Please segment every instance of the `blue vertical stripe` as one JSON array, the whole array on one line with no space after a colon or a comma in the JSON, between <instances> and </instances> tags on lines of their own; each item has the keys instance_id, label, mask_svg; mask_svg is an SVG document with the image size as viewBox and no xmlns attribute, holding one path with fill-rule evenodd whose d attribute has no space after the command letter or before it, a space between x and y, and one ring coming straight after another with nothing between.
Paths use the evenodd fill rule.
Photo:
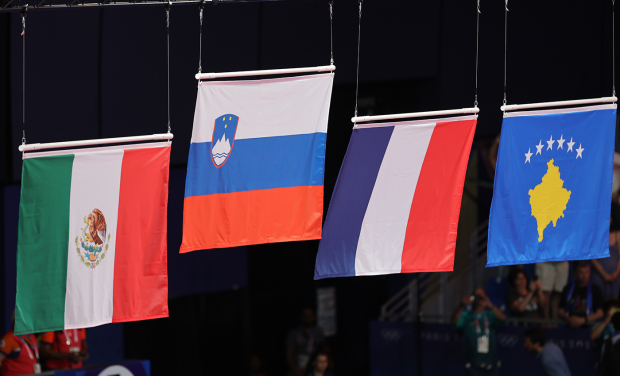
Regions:
<instances>
[{"instance_id":1,"label":"blue vertical stripe","mask_svg":"<svg viewBox=\"0 0 620 376\"><path fill-rule=\"evenodd\" d=\"M331 277L355 276L355 260L357 246L362 224L381 164L390 140L394 127L380 127L354 130L336 183L325 222L316 262L314 279L319 279Z\"/></svg>"}]
</instances>

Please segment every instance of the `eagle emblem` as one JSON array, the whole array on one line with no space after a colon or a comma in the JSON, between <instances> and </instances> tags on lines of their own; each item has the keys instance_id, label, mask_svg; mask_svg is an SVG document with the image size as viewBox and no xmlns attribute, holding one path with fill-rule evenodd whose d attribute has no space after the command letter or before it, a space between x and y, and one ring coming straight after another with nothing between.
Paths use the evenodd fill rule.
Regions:
<instances>
[{"instance_id":1,"label":"eagle emblem","mask_svg":"<svg viewBox=\"0 0 620 376\"><path fill-rule=\"evenodd\" d=\"M104 259L108 249L111 236L108 232L105 217L101 210L96 208L84 217L84 222L85 226L81 228L81 236L75 237L76 250L83 264L88 267L94 269Z\"/></svg>"}]
</instances>

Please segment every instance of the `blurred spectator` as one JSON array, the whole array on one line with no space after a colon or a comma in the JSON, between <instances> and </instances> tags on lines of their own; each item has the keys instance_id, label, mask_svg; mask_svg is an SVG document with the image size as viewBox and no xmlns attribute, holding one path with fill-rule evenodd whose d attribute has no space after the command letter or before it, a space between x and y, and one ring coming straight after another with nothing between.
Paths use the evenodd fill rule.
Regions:
<instances>
[{"instance_id":1,"label":"blurred spectator","mask_svg":"<svg viewBox=\"0 0 620 376\"><path fill-rule=\"evenodd\" d=\"M613 181L612 179L612 202L620 203L619 201L620 181L620 153L616 152L614 154Z\"/></svg>"},{"instance_id":2,"label":"blurred spectator","mask_svg":"<svg viewBox=\"0 0 620 376\"><path fill-rule=\"evenodd\" d=\"M566 285L568 280L569 266L568 261L559 261L557 262L536 263L535 269L535 273L539 278L542 285L542 289L545 299L548 304L543 308L543 317L546 319L558 320L558 308L561 297L561 293Z\"/></svg>"},{"instance_id":3,"label":"blurred spectator","mask_svg":"<svg viewBox=\"0 0 620 376\"><path fill-rule=\"evenodd\" d=\"M542 371L545 376L570 376L571 373L561 349L556 345L552 343L546 343L546 337L544 331L540 328L532 328L525 332L524 337L524 347L529 351L537 353L537 358L540 364Z\"/></svg>"},{"instance_id":4,"label":"blurred spectator","mask_svg":"<svg viewBox=\"0 0 620 376\"><path fill-rule=\"evenodd\" d=\"M527 276L523 270L513 269L508 277L509 282L512 288L508 295L507 300L508 306L512 316L516 317L530 319L542 317L542 310L546 307L547 303L544 295L542 291L542 284L540 280L534 280L529 283L529 290Z\"/></svg>"},{"instance_id":5,"label":"blurred spectator","mask_svg":"<svg viewBox=\"0 0 620 376\"><path fill-rule=\"evenodd\" d=\"M597 322L593 327L591 332L590 337L594 344L593 349L600 353L604 343L615 335L620 329L620 327L616 328L613 325L611 321L613 316L620 305L620 301L617 299L610 299L604 303L604 312L606 312L606 316L601 322ZM600 366L599 364L601 359L599 359L595 366L600 371Z\"/></svg>"},{"instance_id":6,"label":"blurred spectator","mask_svg":"<svg viewBox=\"0 0 620 376\"><path fill-rule=\"evenodd\" d=\"M617 298L620 291L620 249L618 241L620 231L620 206L616 203L612 203L611 208L611 213L609 239L609 245L610 257L590 260L594 269L592 275L592 282L601 288L604 299Z\"/></svg>"},{"instance_id":7,"label":"blurred spectator","mask_svg":"<svg viewBox=\"0 0 620 376\"><path fill-rule=\"evenodd\" d=\"M56 370L76 368L82 367L82 361L87 360L89 355L85 329L70 329L68 330L54 331L44 333L41 337L40 351L42 356L45 360L44 365L47 370Z\"/></svg>"},{"instance_id":8,"label":"blurred spectator","mask_svg":"<svg viewBox=\"0 0 620 376\"><path fill-rule=\"evenodd\" d=\"M262 372L262 365L261 358L257 355L253 355L250 359L250 371L249 375L252 376L265 376L265 374L266 373Z\"/></svg>"},{"instance_id":9,"label":"blurred spectator","mask_svg":"<svg viewBox=\"0 0 620 376\"><path fill-rule=\"evenodd\" d=\"M329 363L329 356L327 353L319 351L314 354L309 363L307 372L307 376L333 376L333 372L328 371Z\"/></svg>"},{"instance_id":10,"label":"blurred spectator","mask_svg":"<svg viewBox=\"0 0 620 376\"><path fill-rule=\"evenodd\" d=\"M590 267L587 261L577 261L574 266L575 282L565 287L562 293L559 305L558 313L561 318L566 321L568 326L572 328L582 327L603 317L604 313L602 308L603 302L602 294L599 287L590 283Z\"/></svg>"},{"instance_id":11,"label":"blurred spectator","mask_svg":"<svg viewBox=\"0 0 620 376\"><path fill-rule=\"evenodd\" d=\"M615 311L612 315L611 320L611 324L615 330L615 334L604 342L601 353L601 361L599 367L599 371L605 376L616 376L620 375L620 333L618 333L620 326L620 312Z\"/></svg>"},{"instance_id":12,"label":"blurred spectator","mask_svg":"<svg viewBox=\"0 0 620 376\"><path fill-rule=\"evenodd\" d=\"M497 350L496 329L506 318L503 312L491 303L485 293L484 289L480 288L475 290L473 295L464 297L461 306L453 313L451 321L456 328L462 331L463 349L463 357L466 376L484 375L499 375L499 370L501 363L498 358ZM471 309L464 309L469 307L471 304Z\"/></svg>"},{"instance_id":13,"label":"blurred spectator","mask_svg":"<svg viewBox=\"0 0 620 376\"><path fill-rule=\"evenodd\" d=\"M308 363L312 354L321 348L324 343L324 336L320 328L315 326L316 317L313 308L304 308L300 317L301 325L295 329L291 330L288 334L287 341L286 358L291 374L295 376L301 376L305 374Z\"/></svg>"},{"instance_id":14,"label":"blurred spectator","mask_svg":"<svg viewBox=\"0 0 620 376\"><path fill-rule=\"evenodd\" d=\"M14 336L14 329L10 329L0 340L0 375L5 376L27 375L41 372L41 367L39 363L39 352L36 337L32 334ZM14 313L13 320L12 328L14 328Z\"/></svg>"},{"instance_id":15,"label":"blurred spectator","mask_svg":"<svg viewBox=\"0 0 620 376\"><path fill-rule=\"evenodd\" d=\"M616 312L620 311L620 300L616 299L611 299L606 301L604 305L604 310L606 313L604 320L602 322L598 322L593 326L590 337L592 341L596 342L598 348L601 348L602 344L608 339L614 336L616 332L620 332L620 327L614 327L611 322L612 317Z\"/></svg>"}]
</instances>

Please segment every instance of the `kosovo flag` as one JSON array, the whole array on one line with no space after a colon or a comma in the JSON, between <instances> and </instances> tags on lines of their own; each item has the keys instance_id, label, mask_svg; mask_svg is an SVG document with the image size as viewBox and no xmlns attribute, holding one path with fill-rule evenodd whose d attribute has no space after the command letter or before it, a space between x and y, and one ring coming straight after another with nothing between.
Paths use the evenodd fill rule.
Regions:
<instances>
[{"instance_id":1,"label":"kosovo flag","mask_svg":"<svg viewBox=\"0 0 620 376\"><path fill-rule=\"evenodd\" d=\"M613 174L616 104L567 109L505 113L503 121L489 223L487 255L487 267L554 261L583 260L609 257L609 232Z\"/></svg>"}]
</instances>

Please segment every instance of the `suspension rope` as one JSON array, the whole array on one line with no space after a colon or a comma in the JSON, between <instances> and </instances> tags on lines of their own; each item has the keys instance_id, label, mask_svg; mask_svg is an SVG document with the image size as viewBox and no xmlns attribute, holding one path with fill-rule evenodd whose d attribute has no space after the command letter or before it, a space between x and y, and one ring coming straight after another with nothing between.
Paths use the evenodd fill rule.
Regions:
<instances>
[{"instance_id":1,"label":"suspension rope","mask_svg":"<svg viewBox=\"0 0 620 376\"><path fill-rule=\"evenodd\" d=\"M507 6L508 4L508 0L505 0L505 39L504 70L504 97L503 101L504 107L507 103L506 88L506 75L507 55L507 15L509 10Z\"/></svg>"},{"instance_id":2,"label":"suspension rope","mask_svg":"<svg viewBox=\"0 0 620 376\"><path fill-rule=\"evenodd\" d=\"M167 88L168 103L167 101L168 109L168 133L171 133L170 109L170 64L169 59L170 61L169 44L169 16L170 12L171 0L169 0L166 6L166 19L167 41L167 84L168 90Z\"/></svg>"},{"instance_id":3,"label":"suspension rope","mask_svg":"<svg viewBox=\"0 0 620 376\"><path fill-rule=\"evenodd\" d=\"M330 40L331 52L330 65L334 65L333 48L333 0L329 2L330 22Z\"/></svg>"},{"instance_id":4,"label":"suspension rope","mask_svg":"<svg viewBox=\"0 0 620 376\"><path fill-rule=\"evenodd\" d=\"M199 62L198 73L200 74L202 70L201 61L202 52L201 51L202 46L203 22L204 1L202 1L200 5L200 34L199 53Z\"/></svg>"},{"instance_id":5,"label":"suspension rope","mask_svg":"<svg viewBox=\"0 0 620 376\"><path fill-rule=\"evenodd\" d=\"M359 0L359 13L358 30L357 63L356 85L356 94L355 111L354 116L357 117L358 109L358 99L359 77L359 60L360 44L361 28L362 6L363 0Z\"/></svg>"},{"instance_id":6,"label":"suspension rope","mask_svg":"<svg viewBox=\"0 0 620 376\"><path fill-rule=\"evenodd\" d=\"M615 83L615 0L612 0L612 81L613 79L612 86L612 93L614 97L616 96Z\"/></svg>"},{"instance_id":7,"label":"suspension rope","mask_svg":"<svg viewBox=\"0 0 620 376\"><path fill-rule=\"evenodd\" d=\"M22 139L22 145L25 145L26 141L25 134L25 90L26 90L25 83L25 60L26 54L25 56L26 40L25 34L26 28L26 19L27 13L26 15L28 4L25 4L22 9L22 34L21 32L22 40L22 100L22 116L23 114L22 123L23 132ZM22 154L23 157L23 151Z\"/></svg>"},{"instance_id":8,"label":"suspension rope","mask_svg":"<svg viewBox=\"0 0 620 376\"><path fill-rule=\"evenodd\" d=\"M474 106L477 107L478 105L478 60L479 52L478 54L479 48L479 20L481 11L480 10L480 0L477 0L477 23L476 44L476 60L475 81L475 97Z\"/></svg>"}]
</instances>

